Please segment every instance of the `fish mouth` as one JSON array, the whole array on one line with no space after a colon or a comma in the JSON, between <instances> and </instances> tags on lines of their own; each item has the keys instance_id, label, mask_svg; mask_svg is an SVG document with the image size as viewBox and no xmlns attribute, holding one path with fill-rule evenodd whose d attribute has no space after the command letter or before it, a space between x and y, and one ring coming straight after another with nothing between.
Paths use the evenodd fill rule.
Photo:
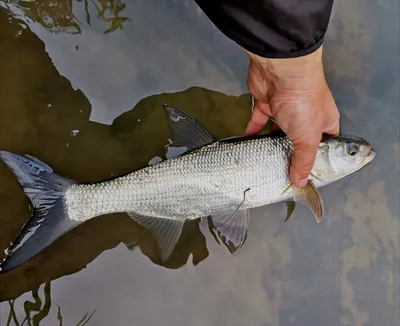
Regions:
<instances>
[{"instance_id":1,"label":"fish mouth","mask_svg":"<svg viewBox=\"0 0 400 326\"><path fill-rule=\"evenodd\" d=\"M364 158L363 163L365 165L369 163L375 158L376 154L377 153L373 150L371 145L369 145L369 151L366 157Z\"/></svg>"}]
</instances>

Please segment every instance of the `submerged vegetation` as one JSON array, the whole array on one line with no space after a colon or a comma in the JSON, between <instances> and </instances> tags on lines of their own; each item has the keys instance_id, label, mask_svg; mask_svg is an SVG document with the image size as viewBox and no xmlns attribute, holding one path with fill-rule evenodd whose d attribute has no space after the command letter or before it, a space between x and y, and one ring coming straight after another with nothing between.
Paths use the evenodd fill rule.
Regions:
<instances>
[{"instance_id":1,"label":"submerged vegetation","mask_svg":"<svg viewBox=\"0 0 400 326\"><path fill-rule=\"evenodd\" d=\"M10 9L12 5L18 13L19 10L23 16L33 22L38 23L44 28L49 31L55 33L81 34L83 24L74 13L77 6L83 6L86 14L85 20L87 25L91 25L93 16L94 16L109 26L104 31L104 33L109 33L123 28L123 24L130 19L121 15L126 6L123 0L69 0L65 1L55 0L33 0L29 1L25 0L18 1L12 0L2 0L0 3Z\"/></svg>"},{"instance_id":2,"label":"submerged vegetation","mask_svg":"<svg viewBox=\"0 0 400 326\"><path fill-rule=\"evenodd\" d=\"M54 322L51 324L62 326L64 321L64 318L62 314L62 310L60 306L52 301L51 296L51 282L46 282L44 285L43 297L39 296L39 291L40 287L36 289L31 291L33 299L33 301L27 300L23 303L25 315L24 320L20 321L18 320L17 315L15 311L15 301L18 299L10 300L8 301L9 307L9 312L7 321L6 326L38 326L44 319L49 317L49 314L53 305L57 306L57 317L58 323ZM91 313L87 313L77 322L76 326L83 326L87 324L95 313L95 309Z\"/></svg>"}]
</instances>

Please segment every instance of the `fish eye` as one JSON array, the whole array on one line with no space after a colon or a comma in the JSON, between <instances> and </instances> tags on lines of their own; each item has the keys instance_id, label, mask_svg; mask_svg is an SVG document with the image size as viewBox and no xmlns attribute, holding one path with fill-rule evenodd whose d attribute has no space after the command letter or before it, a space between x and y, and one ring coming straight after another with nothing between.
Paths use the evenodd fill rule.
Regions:
<instances>
[{"instance_id":1,"label":"fish eye","mask_svg":"<svg viewBox=\"0 0 400 326\"><path fill-rule=\"evenodd\" d=\"M360 148L359 146L353 143L349 144L347 144L347 152L350 156L354 156L359 152Z\"/></svg>"}]
</instances>

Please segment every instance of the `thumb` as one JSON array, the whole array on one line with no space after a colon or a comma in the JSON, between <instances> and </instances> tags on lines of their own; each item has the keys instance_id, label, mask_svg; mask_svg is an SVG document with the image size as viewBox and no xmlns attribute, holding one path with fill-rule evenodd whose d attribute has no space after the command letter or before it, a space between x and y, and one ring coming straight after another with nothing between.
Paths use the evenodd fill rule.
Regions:
<instances>
[{"instance_id":1,"label":"thumb","mask_svg":"<svg viewBox=\"0 0 400 326\"><path fill-rule=\"evenodd\" d=\"M290 178L293 185L298 188L302 188L307 184L309 175L312 169L319 146L322 134L314 133L313 135L305 134L297 140L293 141L294 149L294 154L291 165L290 172Z\"/></svg>"},{"instance_id":2,"label":"thumb","mask_svg":"<svg viewBox=\"0 0 400 326\"><path fill-rule=\"evenodd\" d=\"M340 118L340 114L337 107L331 92L330 91L326 93L325 102L325 125L323 131L324 133L329 134L336 136L340 135L340 126L339 122Z\"/></svg>"}]
</instances>

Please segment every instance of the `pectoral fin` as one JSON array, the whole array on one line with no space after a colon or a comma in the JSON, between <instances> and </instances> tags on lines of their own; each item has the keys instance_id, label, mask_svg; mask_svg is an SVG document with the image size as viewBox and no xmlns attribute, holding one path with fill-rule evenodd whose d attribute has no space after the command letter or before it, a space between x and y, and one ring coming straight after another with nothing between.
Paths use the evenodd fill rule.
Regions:
<instances>
[{"instance_id":1,"label":"pectoral fin","mask_svg":"<svg viewBox=\"0 0 400 326\"><path fill-rule=\"evenodd\" d=\"M169 218L164 218L145 216L132 212L130 212L127 214L139 224L149 230L155 238L156 243L158 247L161 261L163 262L167 261L176 245L181 235L185 221L184 219L176 218L171 219Z\"/></svg>"},{"instance_id":2,"label":"pectoral fin","mask_svg":"<svg viewBox=\"0 0 400 326\"><path fill-rule=\"evenodd\" d=\"M287 210L287 215L284 221L285 222L290 218L295 208L296 204L296 202L294 201L288 201L286 202Z\"/></svg>"},{"instance_id":3,"label":"pectoral fin","mask_svg":"<svg viewBox=\"0 0 400 326\"><path fill-rule=\"evenodd\" d=\"M243 245L246 239L250 219L249 218L249 212L246 208L246 210L236 210L232 215L232 212L228 212L219 214L212 217L212 221L210 226L210 230L214 236L220 239L222 243L226 246L231 253L237 252Z\"/></svg>"},{"instance_id":4,"label":"pectoral fin","mask_svg":"<svg viewBox=\"0 0 400 326\"><path fill-rule=\"evenodd\" d=\"M318 223L320 223L324 215L324 205L322 197L320 193L311 180L309 180L307 185L303 188L299 189L296 189L295 195L293 200L298 203L306 207L310 208L314 215Z\"/></svg>"}]
</instances>

